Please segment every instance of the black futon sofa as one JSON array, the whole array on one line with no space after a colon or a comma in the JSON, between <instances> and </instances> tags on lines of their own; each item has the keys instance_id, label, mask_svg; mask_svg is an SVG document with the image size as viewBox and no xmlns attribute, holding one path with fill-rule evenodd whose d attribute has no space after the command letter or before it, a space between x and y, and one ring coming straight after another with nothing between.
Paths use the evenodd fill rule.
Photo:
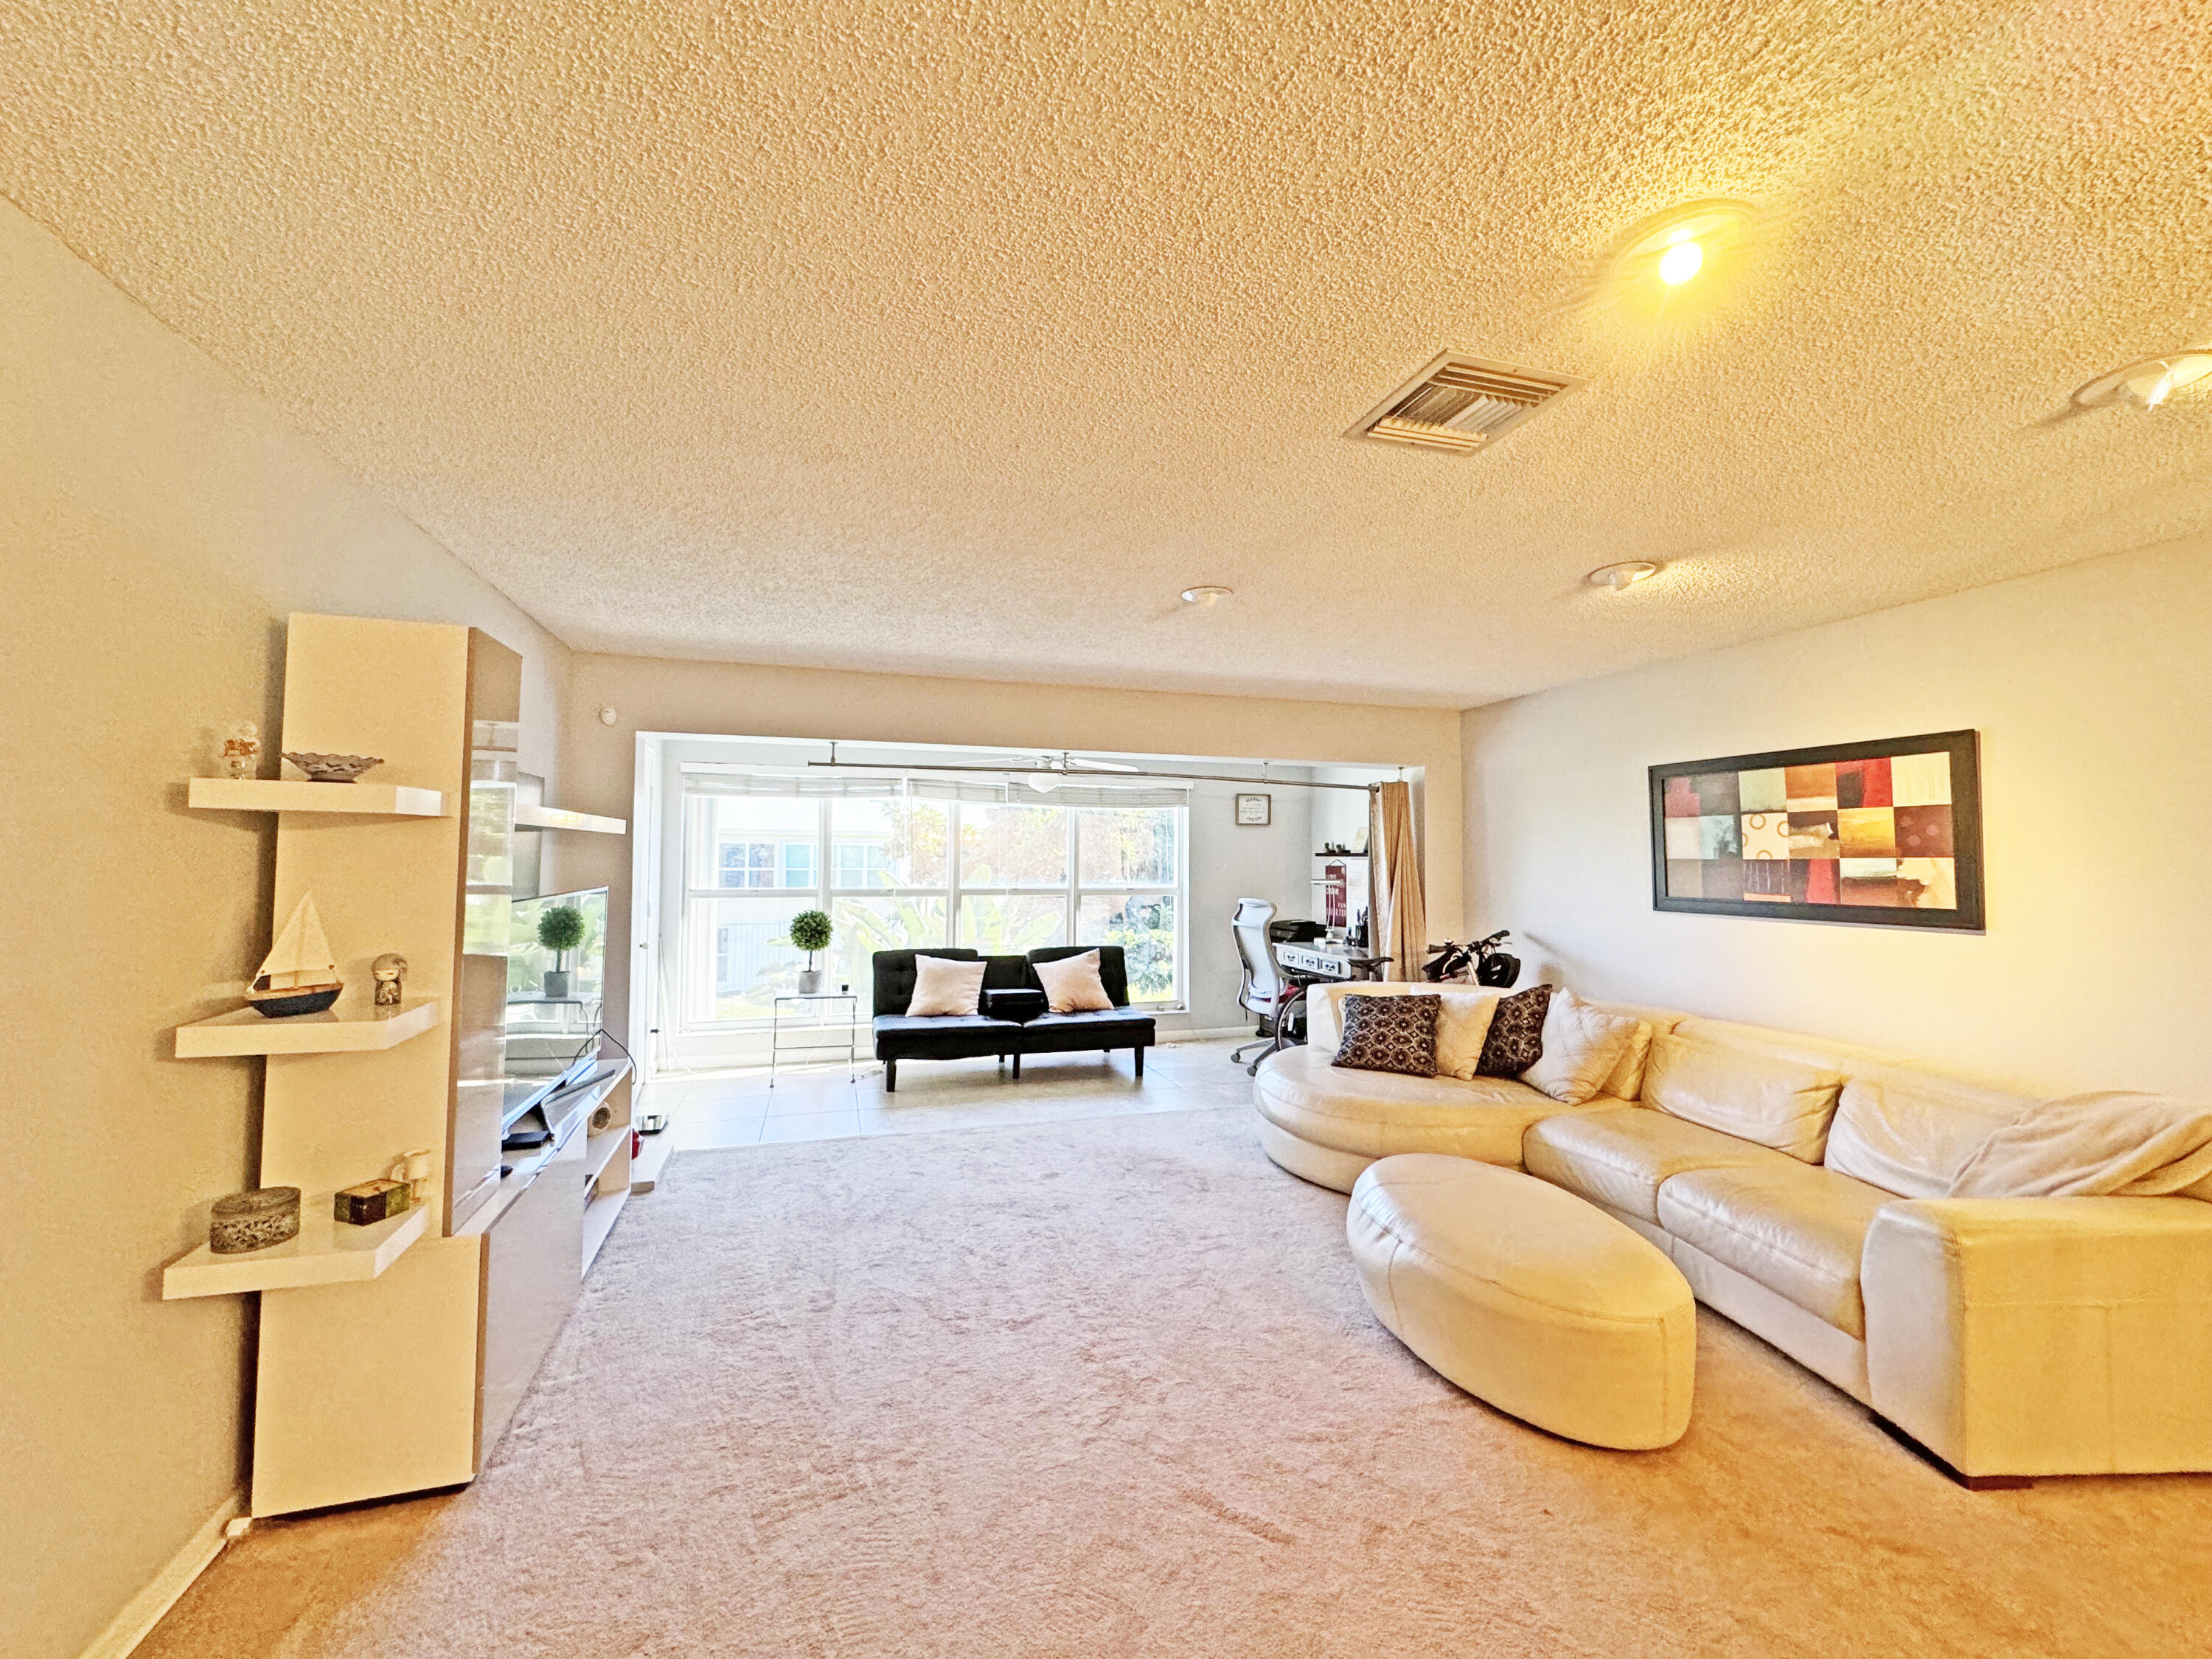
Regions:
<instances>
[{"instance_id":1,"label":"black futon sofa","mask_svg":"<svg viewBox=\"0 0 2212 1659\"><path fill-rule=\"evenodd\" d=\"M1142 1078L1146 1049L1156 1041L1154 1018L1129 1010L1126 965L1121 946L1045 946L1023 956L997 955L980 958L973 949L945 947L874 952L874 1054L885 1064L885 1091L895 1091L900 1060L945 1060L988 1055L1012 1060L1017 1081L1024 1054L1130 1048L1137 1078ZM908 1015L916 977L915 957L926 956L986 963L980 1012L972 1016L913 1018ZM1100 979L1115 1008L1066 1014L1051 1014L1032 963L1082 954L1095 948L1100 955Z\"/></svg>"}]
</instances>

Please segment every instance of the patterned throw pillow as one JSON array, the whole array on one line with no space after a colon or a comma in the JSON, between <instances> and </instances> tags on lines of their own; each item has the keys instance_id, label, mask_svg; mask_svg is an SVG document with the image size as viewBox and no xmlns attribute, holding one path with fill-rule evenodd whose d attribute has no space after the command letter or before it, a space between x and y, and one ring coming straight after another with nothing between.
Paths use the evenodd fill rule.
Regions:
<instances>
[{"instance_id":1,"label":"patterned throw pillow","mask_svg":"<svg viewBox=\"0 0 2212 1659\"><path fill-rule=\"evenodd\" d=\"M1352 994L1342 998L1343 1036L1333 1065L1350 1068L1391 1072L1424 1077L1436 1075L1436 1034L1442 1004L1440 997L1433 995L1377 996Z\"/></svg>"},{"instance_id":2,"label":"patterned throw pillow","mask_svg":"<svg viewBox=\"0 0 2212 1659\"><path fill-rule=\"evenodd\" d=\"M1477 1070L1477 1075L1516 1078L1541 1058L1543 1026L1553 988L1547 982L1500 1000L1493 1014Z\"/></svg>"}]
</instances>

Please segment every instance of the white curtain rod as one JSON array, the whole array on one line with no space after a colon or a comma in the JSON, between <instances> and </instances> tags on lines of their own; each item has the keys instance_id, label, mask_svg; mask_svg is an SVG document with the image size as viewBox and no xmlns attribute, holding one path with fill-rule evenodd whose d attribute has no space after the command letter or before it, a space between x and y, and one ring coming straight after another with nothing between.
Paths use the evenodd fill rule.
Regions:
<instances>
[{"instance_id":1,"label":"white curtain rod","mask_svg":"<svg viewBox=\"0 0 2212 1659\"><path fill-rule=\"evenodd\" d=\"M1291 787L1352 790L1371 793L1382 787L1379 782L1362 784L1271 777L1255 778L1226 775L1150 772L1135 769L1093 770L1058 768L1046 765L975 766L840 761L835 759L806 761L806 767L898 772L975 773L1001 776L1025 777L1042 772L1063 780L1105 784L1120 778L1144 778L1166 781L1226 781L1263 788Z\"/></svg>"}]
</instances>

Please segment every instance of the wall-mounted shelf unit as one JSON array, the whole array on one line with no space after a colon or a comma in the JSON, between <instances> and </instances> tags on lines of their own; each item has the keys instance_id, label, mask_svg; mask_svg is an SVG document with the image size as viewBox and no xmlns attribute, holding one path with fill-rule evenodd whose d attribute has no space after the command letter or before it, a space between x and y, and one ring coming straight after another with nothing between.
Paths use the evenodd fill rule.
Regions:
<instances>
[{"instance_id":1,"label":"wall-mounted shelf unit","mask_svg":"<svg viewBox=\"0 0 2212 1659\"><path fill-rule=\"evenodd\" d=\"M385 756L392 784L199 779L186 792L193 808L276 813L273 907L284 916L312 894L349 992L326 1013L270 1020L248 1007L175 1029L178 1055L266 1055L257 1187L292 1186L308 1194L298 1239L234 1257L197 1249L163 1270L164 1297L264 1292L257 1322L251 1512L263 1517L460 1485L481 1470L581 1289L587 1208L595 1250L629 1187L627 1066L567 1115L543 1157L502 1157L503 1103L515 1081L506 1022L510 908L518 882L516 823L522 665L517 654L468 627L296 614L288 623L282 746ZM331 1194L390 1168L397 1149L426 1149L438 1195L393 1221L356 1230L334 1220ZM405 957L417 995L377 1018L367 964L385 951ZM537 808L541 827L626 833L623 822ZM619 1087L620 1125L589 1142L580 1126Z\"/></svg>"},{"instance_id":2,"label":"wall-mounted shelf unit","mask_svg":"<svg viewBox=\"0 0 2212 1659\"><path fill-rule=\"evenodd\" d=\"M355 816L437 817L447 816L443 791L402 786L360 782L340 784L258 779L197 778L189 781L187 800L192 809L224 811L337 813Z\"/></svg>"},{"instance_id":3,"label":"wall-mounted shelf unit","mask_svg":"<svg viewBox=\"0 0 2212 1659\"><path fill-rule=\"evenodd\" d=\"M441 1024L441 1003L438 998L409 999L391 1018L375 1018L367 994L361 994L349 1004L344 1000L327 1012L270 1019L248 1006L175 1029L175 1054L179 1058L246 1055L301 1054L373 1052L388 1049Z\"/></svg>"},{"instance_id":4,"label":"wall-mounted shelf unit","mask_svg":"<svg viewBox=\"0 0 2212 1659\"><path fill-rule=\"evenodd\" d=\"M623 819L598 816L569 810L520 802L515 808L515 826L519 829L574 830L599 834L622 835L627 833L627 823Z\"/></svg>"},{"instance_id":5,"label":"wall-mounted shelf unit","mask_svg":"<svg viewBox=\"0 0 2212 1659\"><path fill-rule=\"evenodd\" d=\"M383 1222L360 1228L337 1222L332 1213L333 1194L325 1192L303 1197L301 1233L291 1241L240 1255L216 1255L204 1244L164 1269L162 1299L175 1300L245 1292L277 1291L367 1280L380 1277L424 1233L430 1216L428 1208L417 1208Z\"/></svg>"}]
</instances>

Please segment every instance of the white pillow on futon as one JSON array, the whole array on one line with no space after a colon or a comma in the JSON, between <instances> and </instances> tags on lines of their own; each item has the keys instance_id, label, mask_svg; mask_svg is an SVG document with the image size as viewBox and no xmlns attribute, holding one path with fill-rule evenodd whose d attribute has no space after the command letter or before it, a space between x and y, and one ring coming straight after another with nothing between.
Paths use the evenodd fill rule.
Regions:
<instances>
[{"instance_id":1,"label":"white pillow on futon","mask_svg":"<svg viewBox=\"0 0 2212 1659\"><path fill-rule=\"evenodd\" d=\"M1047 997L1049 1011L1055 1014L1094 1011L1112 1011L1115 1006L1103 987L1100 971L1100 953L1096 950L1054 960L1033 962L1031 965Z\"/></svg>"},{"instance_id":2,"label":"white pillow on futon","mask_svg":"<svg viewBox=\"0 0 2212 1659\"><path fill-rule=\"evenodd\" d=\"M915 959L916 980L907 1012L909 1017L959 1017L976 1015L987 964L982 962L920 955Z\"/></svg>"}]
</instances>

